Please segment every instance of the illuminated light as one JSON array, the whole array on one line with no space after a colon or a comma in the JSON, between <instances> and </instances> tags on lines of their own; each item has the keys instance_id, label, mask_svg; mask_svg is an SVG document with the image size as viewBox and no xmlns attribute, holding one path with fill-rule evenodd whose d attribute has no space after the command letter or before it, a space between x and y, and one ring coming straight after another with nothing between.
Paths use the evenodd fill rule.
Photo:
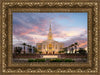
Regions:
<instances>
[{"instance_id":1,"label":"illuminated light","mask_svg":"<svg viewBox=\"0 0 100 75\"><path fill-rule=\"evenodd\" d=\"M58 58L58 55L43 55L43 58Z\"/></svg>"}]
</instances>

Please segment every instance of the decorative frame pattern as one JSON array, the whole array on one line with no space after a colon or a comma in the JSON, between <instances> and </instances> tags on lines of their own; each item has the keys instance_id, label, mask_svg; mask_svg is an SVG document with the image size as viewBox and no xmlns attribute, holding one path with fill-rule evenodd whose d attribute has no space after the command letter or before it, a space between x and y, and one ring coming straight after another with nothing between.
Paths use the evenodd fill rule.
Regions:
<instances>
[{"instance_id":1,"label":"decorative frame pattern","mask_svg":"<svg viewBox=\"0 0 100 75\"><path fill-rule=\"evenodd\" d=\"M2 38L1 36L2 40L2 71L5 73L97 73L98 71L98 47L99 49L98 42L98 3L96 2L68 2L60 1L55 2L49 1L45 2L39 1L40 2L35 1L33 2L2 2ZM24 65L19 63L13 63L11 62L12 58L11 52L12 44L12 12L88 12L88 44L89 54L88 59L90 60L86 63L66 63L68 64L64 63L36 63L32 64L25 63ZM58 8L60 9L55 9ZM27 9L28 8L30 9ZM43 67L40 67L41 66Z\"/></svg>"}]
</instances>

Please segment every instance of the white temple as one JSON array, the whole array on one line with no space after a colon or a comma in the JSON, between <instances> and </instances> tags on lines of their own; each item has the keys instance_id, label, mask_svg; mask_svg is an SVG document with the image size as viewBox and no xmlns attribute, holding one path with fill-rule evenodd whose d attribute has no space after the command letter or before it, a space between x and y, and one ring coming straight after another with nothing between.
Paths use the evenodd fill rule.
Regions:
<instances>
[{"instance_id":1,"label":"white temple","mask_svg":"<svg viewBox=\"0 0 100 75\"><path fill-rule=\"evenodd\" d=\"M53 39L51 27L51 24L50 26L48 35L48 39L42 42L43 43L38 43L36 44L38 51L42 51L42 54L58 54L59 52L60 51L61 51L64 45L63 43L58 42L54 40Z\"/></svg>"}]
</instances>

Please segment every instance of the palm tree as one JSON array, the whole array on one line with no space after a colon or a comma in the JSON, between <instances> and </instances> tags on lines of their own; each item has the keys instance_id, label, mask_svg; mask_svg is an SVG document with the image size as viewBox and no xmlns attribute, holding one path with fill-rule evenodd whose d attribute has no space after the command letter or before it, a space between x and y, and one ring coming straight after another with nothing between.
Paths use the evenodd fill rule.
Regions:
<instances>
[{"instance_id":1,"label":"palm tree","mask_svg":"<svg viewBox=\"0 0 100 75\"><path fill-rule=\"evenodd\" d=\"M30 53L29 48L30 50L30 45L27 45L28 49L27 47L28 53Z\"/></svg>"},{"instance_id":2,"label":"palm tree","mask_svg":"<svg viewBox=\"0 0 100 75\"><path fill-rule=\"evenodd\" d=\"M32 47L33 46L29 45L29 52L32 53Z\"/></svg>"},{"instance_id":3,"label":"palm tree","mask_svg":"<svg viewBox=\"0 0 100 75\"><path fill-rule=\"evenodd\" d=\"M71 46L68 46L69 54L71 51Z\"/></svg>"},{"instance_id":4,"label":"palm tree","mask_svg":"<svg viewBox=\"0 0 100 75\"><path fill-rule=\"evenodd\" d=\"M74 47L73 49L74 44L71 45L72 49L71 47L72 54L74 50Z\"/></svg>"},{"instance_id":5,"label":"palm tree","mask_svg":"<svg viewBox=\"0 0 100 75\"><path fill-rule=\"evenodd\" d=\"M77 48L78 44L77 42L74 43L75 53L77 52Z\"/></svg>"},{"instance_id":6,"label":"palm tree","mask_svg":"<svg viewBox=\"0 0 100 75\"><path fill-rule=\"evenodd\" d=\"M79 53L84 55L85 53L86 55L86 50L83 48L79 48L79 52L78 50Z\"/></svg>"},{"instance_id":7,"label":"palm tree","mask_svg":"<svg viewBox=\"0 0 100 75\"><path fill-rule=\"evenodd\" d=\"M31 45L27 45L28 47L28 52L31 53L32 53L32 46Z\"/></svg>"},{"instance_id":8,"label":"palm tree","mask_svg":"<svg viewBox=\"0 0 100 75\"><path fill-rule=\"evenodd\" d=\"M34 45L33 47L34 53L37 53L38 52L36 47Z\"/></svg>"},{"instance_id":9,"label":"palm tree","mask_svg":"<svg viewBox=\"0 0 100 75\"><path fill-rule=\"evenodd\" d=\"M64 47L66 48L63 48L66 53L68 52L68 47Z\"/></svg>"},{"instance_id":10,"label":"palm tree","mask_svg":"<svg viewBox=\"0 0 100 75\"><path fill-rule=\"evenodd\" d=\"M27 45L28 48L27 49L29 53L29 46L31 45Z\"/></svg>"},{"instance_id":11,"label":"palm tree","mask_svg":"<svg viewBox=\"0 0 100 75\"><path fill-rule=\"evenodd\" d=\"M21 44L24 46L24 55L26 53L25 50L26 43Z\"/></svg>"},{"instance_id":12,"label":"palm tree","mask_svg":"<svg viewBox=\"0 0 100 75\"><path fill-rule=\"evenodd\" d=\"M23 47L14 47L14 50L15 54L21 54L22 48Z\"/></svg>"},{"instance_id":13,"label":"palm tree","mask_svg":"<svg viewBox=\"0 0 100 75\"><path fill-rule=\"evenodd\" d=\"M14 54L17 54L17 47L14 47Z\"/></svg>"}]
</instances>

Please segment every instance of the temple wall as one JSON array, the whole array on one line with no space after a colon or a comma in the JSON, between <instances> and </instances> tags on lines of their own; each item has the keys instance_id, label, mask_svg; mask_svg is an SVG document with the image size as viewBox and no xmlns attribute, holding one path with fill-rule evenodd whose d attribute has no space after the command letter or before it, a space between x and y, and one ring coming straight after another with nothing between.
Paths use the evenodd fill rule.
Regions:
<instances>
[{"instance_id":1,"label":"temple wall","mask_svg":"<svg viewBox=\"0 0 100 75\"><path fill-rule=\"evenodd\" d=\"M63 50L60 48L63 48L63 43L60 43L56 41L57 42L54 41L50 42L52 41L49 41L45 42L39 44L38 42L37 46L37 48L40 52L41 51L43 52L41 53L46 54L46 51L48 55L50 53L51 55L54 51L54 54L58 54L60 50ZM38 48L39 45L42 45L40 46L41 48L41 50L40 49L40 48ZM49 46L49 45L51 45L51 50Z\"/></svg>"}]
</instances>

